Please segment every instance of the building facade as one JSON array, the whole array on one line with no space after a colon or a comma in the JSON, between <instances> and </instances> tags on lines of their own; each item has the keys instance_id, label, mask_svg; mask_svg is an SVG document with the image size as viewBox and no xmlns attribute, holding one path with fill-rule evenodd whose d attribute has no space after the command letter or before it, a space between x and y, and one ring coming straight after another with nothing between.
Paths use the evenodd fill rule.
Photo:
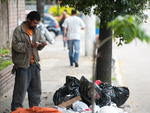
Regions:
<instances>
[{"instance_id":1,"label":"building facade","mask_svg":"<svg viewBox=\"0 0 150 113\"><path fill-rule=\"evenodd\" d=\"M0 48L6 48L10 47L11 40L12 38L12 34L14 29L19 23L19 22L24 20L25 18L25 0L0 0L0 31L1 29L0 38Z\"/></svg>"},{"instance_id":2,"label":"building facade","mask_svg":"<svg viewBox=\"0 0 150 113\"><path fill-rule=\"evenodd\" d=\"M3 48L9 48L11 47L11 43L13 32L17 25L20 24L21 21L25 20L25 0L0 0L0 30L0 49ZM11 88L12 88L14 81L14 75L11 74L12 64L5 69L1 71L0 72L0 96L1 96Z\"/></svg>"}]
</instances>

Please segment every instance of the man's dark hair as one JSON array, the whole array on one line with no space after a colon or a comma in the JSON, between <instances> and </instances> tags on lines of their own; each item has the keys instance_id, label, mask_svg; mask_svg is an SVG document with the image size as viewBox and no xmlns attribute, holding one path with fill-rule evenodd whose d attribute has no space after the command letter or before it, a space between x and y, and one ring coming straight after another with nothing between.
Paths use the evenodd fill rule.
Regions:
<instances>
[{"instance_id":1,"label":"man's dark hair","mask_svg":"<svg viewBox=\"0 0 150 113\"><path fill-rule=\"evenodd\" d=\"M39 13L36 11L31 11L27 16L27 21L28 19L32 21L33 20L41 21L40 20L41 18Z\"/></svg>"},{"instance_id":2,"label":"man's dark hair","mask_svg":"<svg viewBox=\"0 0 150 113\"><path fill-rule=\"evenodd\" d=\"M73 15L77 14L77 11L74 9L72 9L71 14Z\"/></svg>"}]
</instances>

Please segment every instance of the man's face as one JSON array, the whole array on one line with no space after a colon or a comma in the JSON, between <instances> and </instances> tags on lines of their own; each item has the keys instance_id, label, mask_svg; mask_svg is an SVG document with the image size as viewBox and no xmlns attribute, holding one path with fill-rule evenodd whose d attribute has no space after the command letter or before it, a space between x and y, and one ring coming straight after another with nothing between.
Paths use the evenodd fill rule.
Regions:
<instances>
[{"instance_id":1,"label":"man's face","mask_svg":"<svg viewBox=\"0 0 150 113\"><path fill-rule=\"evenodd\" d=\"M34 20L28 20L28 24L30 29L35 29L37 25L38 25L40 21Z\"/></svg>"}]
</instances>

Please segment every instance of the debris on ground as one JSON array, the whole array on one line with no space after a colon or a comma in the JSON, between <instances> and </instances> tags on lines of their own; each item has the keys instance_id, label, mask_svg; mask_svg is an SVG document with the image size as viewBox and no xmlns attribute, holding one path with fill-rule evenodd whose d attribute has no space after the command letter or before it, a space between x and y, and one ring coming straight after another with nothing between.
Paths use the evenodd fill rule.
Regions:
<instances>
[{"instance_id":1,"label":"debris on ground","mask_svg":"<svg viewBox=\"0 0 150 113\"><path fill-rule=\"evenodd\" d=\"M79 81L77 78L71 76L67 76L66 78L66 82L62 87L57 90L56 91L53 97L54 104L60 109L60 106L62 111L62 112L69 110L72 110L67 112L70 112L68 113L75 112L91 112L93 107L91 106L95 103L94 109L95 113L110 113L110 111L112 111L111 113L127 113L122 110L124 109L118 108L125 103L129 96L129 89L126 87L119 87L113 86L110 84L103 82L99 80L96 80L95 83L93 83L88 80L87 80L83 75ZM93 99L94 97L94 102L92 101ZM64 109L62 110L62 108L66 108ZM62 104L64 106L61 106ZM73 98L73 102L72 100Z\"/></svg>"},{"instance_id":2,"label":"debris on ground","mask_svg":"<svg viewBox=\"0 0 150 113\"><path fill-rule=\"evenodd\" d=\"M15 111L11 113L127 113L122 108L118 108L125 103L129 96L129 89L126 87L119 87L113 86L110 84L103 82L99 80L96 80L94 83L90 81L83 76L82 76L80 80L79 81L76 77L70 76L66 76L66 83L54 93L53 100L55 105L53 108L39 107L35 107L37 106L27 109L23 108L19 108Z\"/></svg>"}]
</instances>

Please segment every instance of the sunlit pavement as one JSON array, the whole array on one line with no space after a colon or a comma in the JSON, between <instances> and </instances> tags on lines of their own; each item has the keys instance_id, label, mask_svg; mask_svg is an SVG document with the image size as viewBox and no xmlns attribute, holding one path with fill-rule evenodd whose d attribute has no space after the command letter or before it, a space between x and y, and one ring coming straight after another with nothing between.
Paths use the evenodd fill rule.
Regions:
<instances>
[{"instance_id":1,"label":"sunlit pavement","mask_svg":"<svg viewBox=\"0 0 150 113\"><path fill-rule=\"evenodd\" d=\"M118 60L119 68L119 75L121 79L121 84L126 86L129 87L130 91L130 95L129 99L126 103L127 107L129 113L150 113L150 106L149 108L150 102L150 89L149 85L150 81L150 44L143 43L138 40L134 40L131 44L123 45L122 47L118 47L114 46L113 53L117 59ZM150 34L150 23L148 23L144 25L144 29L145 28L147 33L149 32Z\"/></svg>"}]
</instances>

